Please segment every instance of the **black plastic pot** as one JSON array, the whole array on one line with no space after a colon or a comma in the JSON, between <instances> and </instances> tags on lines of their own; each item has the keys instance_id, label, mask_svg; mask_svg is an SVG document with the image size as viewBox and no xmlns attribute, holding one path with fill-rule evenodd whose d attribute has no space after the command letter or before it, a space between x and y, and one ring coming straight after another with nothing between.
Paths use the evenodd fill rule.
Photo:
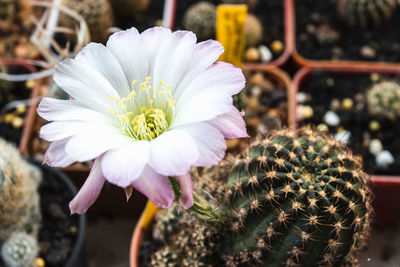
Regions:
<instances>
[{"instance_id":1,"label":"black plastic pot","mask_svg":"<svg viewBox=\"0 0 400 267\"><path fill-rule=\"evenodd\" d=\"M70 215L73 216L77 216L77 229L75 242L73 244L67 260L64 267L82 267L86 266L86 259L83 252L83 246L85 231L85 223L86 219L84 214L80 215ZM43 164L37 160L29 159L27 160L40 168L43 174L43 179L42 184L48 179L53 179L55 178L59 180L59 184L64 186L63 190L65 190L69 192L71 196L71 200L76 194L77 190L73 184L65 174L56 169ZM41 199L43 199L42 192L41 193ZM68 202L64 204L68 207Z\"/></svg>"}]
</instances>

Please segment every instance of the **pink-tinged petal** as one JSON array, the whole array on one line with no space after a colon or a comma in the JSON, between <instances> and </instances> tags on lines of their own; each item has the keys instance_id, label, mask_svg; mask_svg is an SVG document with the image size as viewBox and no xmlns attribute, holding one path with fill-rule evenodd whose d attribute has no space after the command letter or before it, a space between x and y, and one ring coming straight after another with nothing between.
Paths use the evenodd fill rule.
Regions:
<instances>
[{"instance_id":1,"label":"pink-tinged petal","mask_svg":"<svg viewBox=\"0 0 400 267\"><path fill-rule=\"evenodd\" d=\"M143 171L141 177L135 180L132 184L135 188L137 190L143 194L154 203L157 207L162 208L169 208L174 201L175 195L171 184L168 177L160 174L156 172L150 167L146 166Z\"/></svg>"},{"instance_id":2,"label":"pink-tinged petal","mask_svg":"<svg viewBox=\"0 0 400 267\"><path fill-rule=\"evenodd\" d=\"M196 44L196 37L193 32L185 31L175 31L172 35L161 47L155 59L153 77L154 78L153 82L158 83L159 80L163 81L169 85L173 88L176 88L177 85L182 78L185 71L191 60L191 56Z\"/></svg>"},{"instance_id":3,"label":"pink-tinged petal","mask_svg":"<svg viewBox=\"0 0 400 267\"><path fill-rule=\"evenodd\" d=\"M46 152L44 158L44 162L50 166L55 167L62 167L60 168L66 167L70 165L76 161L67 154L65 150L66 143L69 141L69 138L66 139L57 141L51 143Z\"/></svg>"},{"instance_id":4,"label":"pink-tinged petal","mask_svg":"<svg viewBox=\"0 0 400 267\"><path fill-rule=\"evenodd\" d=\"M236 108L232 106L230 112L223 114L208 122L210 124L219 130L223 134L225 138L242 138L249 137L246 131L246 125L244 121L243 116Z\"/></svg>"},{"instance_id":5,"label":"pink-tinged petal","mask_svg":"<svg viewBox=\"0 0 400 267\"><path fill-rule=\"evenodd\" d=\"M211 120L230 111L233 104L233 100L231 96L222 91L217 90L215 91L211 90L207 90L200 93L195 96L184 103L180 101L180 105L177 105L175 109L175 117L172 122L170 127L173 128L187 124L191 124L206 121Z\"/></svg>"},{"instance_id":6,"label":"pink-tinged petal","mask_svg":"<svg viewBox=\"0 0 400 267\"><path fill-rule=\"evenodd\" d=\"M118 61L122 68L129 84L130 85L132 81L137 80L140 82L144 81L148 75L149 67L149 61L147 57L146 51L146 47L143 46L139 33L136 28L130 28L130 29L112 34L107 42L107 47L112 53Z\"/></svg>"},{"instance_id":7,"label":"pink-tinged petal","mask_svg":"<svg viewBox=\"0 0 400 267\"><path fill-rule=\"evenodd\" d=\"M55 67L55 72L53 77L58 86L61 88L83 106L102 112L107 112L110 102L109 96L112 96L116 98L121 97L106 78L101 75L101 74L91 67L73 59L66 59L63 61L58 63Z\"/></svg>"},{"instance_id":8,"label":"pink-tinged petal","mask_svg":"<svg viewBox=\"0 0 400 267\"><path fill-rule=\"evenodd\" d=\"M148 161L150 150L150 146L149 142L145 141L131 141L129 144L113 150L106 153L103 158L102 165L103 172L107 180L111 183L119 186L124 188L130 185L134 180L138 179L141 175L144 167Z\"/></svg>"},{"instance_id":9,"label":"pink-tinged petal","mask_svg":"<svg viewBox=\"0 0 400 267\"><path fill-rule=\"evenodd\" d=\"M163 175L172 176L182 175L188 172L192 164L198 159L199 153L195 140L187 133L185 131L173 129L162 134L150 142L151 146L149 165L157 172Z\"/></svg>"},{"instance_id":10,"label":"pink-tinged petal","mask_svg":"<svg viewBox=\"0 0 400 267\"><path fill-rule=\"evenodd\" d=\"M226 147L226 143L224 137L221 132L214 127L206 123L197 123L183 126L178 128L188 133L192 136L196 143L199 153L199 157L193 165L200 167L207 167L218 164L225 154Z\"/></svg>"},{"instance_id":11,"label":"pink-tinged petal","mask_svg":"<svg viewBox=\"0 0 400 267\"><path fill-rule=\"evenodd\" d=\"M44 119L48 121L62 120L81 121L97 122L112 123L113 121L111 117L107 115L102 113L83 106L74 100L62 100L53 98L45 97L41 101L37 110L38 114Z\"/></svg>"},{"instance_id":12,"label":"pink-tinged petal","mask_svg":"<svg viewBox=\"0 0 400 267\"><path fill-rule=\"evenodd\" d=\"M78 62L87 65L91 67L101 74L113 87L121 96L127 96L130 92L130 81L128 81L123 69L118 61L111 51L103 45L98 43L90 43L83 48L74 59Z\"/></svg>"},{"instance_id":13,"label":"pink-tinged petal","mask_svg":"<svg viewBox=\"0 0 400 267\"><path fill-rule=\"evenodd\" d=\"M124 146L131 142L131 138L122 134L118 134L106 132L99 132L95 134L82 134L73 136L67 144L65 150L69 156L77 161L87 161L96 158L105 152L116 148Z\"/></svg>"},{"instance_id":14,"label":"pink-tinged petal","mask_svg":"<svg viewBox=\"0 0 400 267\"><path fill-rule=\"evenodd\" d=\"M188 209L193 206L194 202L193 195L193 183L192 178L190 172L186 174L181 176L175 176L174 178L180 185L180 196L179 203L184 209Z\"/></svg>"},{"instance_id":15,"label":"pink-tinged petal","mask_svg":"<svg viewBox=\"0 0 400 267\"><path fill-rule=\"evenodd\" d=\"M95 160L89 175L85 182L77 194L74 198L69 204L70 210L72 214L76 213L81 214L85 213L91 205L95 202L99 195L101 191L105 181L101 168L101 156Z\"/></svg>"},{"instance_id":16,"label":"pink-tinged petal","mask_svg":"<svg viewBox=\"0 0 400 267\"><path fill-rule=\"evenodd\" d=\"M120 133L120 129L113 125L102 123L83 122L75 121L56 121L47 124L41 127L40 132L40 137L50 142L67 138L75 135L82 134L91 134L95 135L99 132L103 132Z\"/></svg>"},{"instance_id":17,"label":"pink-tinged petal","mask_svg":"<svg viewBox=\"0 0 400 267\"><path fill-rule=\"evenodd\" d=\"M174 91L173 96L177 99L192 81L195 77L204 71L214 63L218 60L219 56L224 52L224 49L220 42L213 40L208 40L196 44L192 54L191 59L184 76L178 87Z\"/></svg>"}]
</instances>

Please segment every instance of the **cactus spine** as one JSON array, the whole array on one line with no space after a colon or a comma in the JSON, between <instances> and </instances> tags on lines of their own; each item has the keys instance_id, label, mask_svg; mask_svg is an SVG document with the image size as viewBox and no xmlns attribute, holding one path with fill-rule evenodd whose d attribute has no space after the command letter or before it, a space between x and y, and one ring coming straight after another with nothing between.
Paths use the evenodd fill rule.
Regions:
<instances>
[{"instance_id":1,"label":"cactus spine","mask_svg":"<svg viewBox=\"0 0 400 267\"><path fill-rule=\"evenodd\" d=\"M22 232L20 233L14 233L3 245L1 249L1 255L3 260L7 267L32 267L39 250L37 242L32 236Z\"/></svg>"},{"instance_id":2,"label":"cactus spine","mask_svg":"<svg viewBox=\"0 0 400 267\"><path fill-rule=\"evenodd\" d=\"M374 116L376 116L393 120L400 118L400 84L394 81L383 81L373 85L367 92L367 100L369 113Z\"/></svg>"},{"instance_id":3,"label":"cactus spine","mask_svg":"<svg viewBox=\"0 0 400 267\"><path fill-rule=\"evenodd\" d=\"M209 266L213 264L232 266L338 266L344 263L355 263L354 253L362 247L368 234L370 215L370 199L366 181L366 174L362 171L360 159L354 156L345 147L328 136L308 129L300 129L296 138L294 131L284 130L275 132L267 139L254 142L248 150L230 163L206 171L203 178L203 188L211 190L225 215L226 224L218 229L211 228L195 222L194 218L185 213L177 221L183 231L191 233L185 242L177 232L174 238L165 243L179 252L178 262L184 264L190 253L200 254L196 263L189 266ZM157 251L153 257L160 257Z\"/></svg>"},{"instance_id":4,"label":"cactus spine","mask_svg":"<svg viewBox=\"0 0 400 267\"><path fill-rule=\"evenodd\" d=\"M90 31L91 41L104 43L107 39L109 34L107 31L108 28L112 27L114 23L113 20L112 11L109 2L106 0L63 0L62 4L74 10L82 16L85 20ZM70 17L63 15L63 21L65 25L73 29L77 26L76 21Z\"/></svg>"},{"instance_id":5,"label":"cactus spine","mask_svg":"<svg viewBox=\"0 0 400 267\"><path fill-rule=\"evenodd\" d=\"M396 0L338 0L337 5L338 13L346 23L353 27L368 28L376 28L391 17L396 7Z\"/></svg>"},{"instance_id":6,"label":"cactus spine","mask_svg":"<svg viewBox=\"0 0 400 267\"><path fill-rule=\"evenodd\" d=\"M37 168L30 165L21 157L16 148L2 139L0 139L0 245L2 244L15 233L20 232L24 232L31 235L36 238L38 233L41 216L40 212L38 188L41 178L41 173Z\"/></svg>"},{"instance_id":7,"label":"cactus spine","mask_svg":"<svg viewBox=\"0 0 400 267\"><path fill-rule=\"evenodd\" d=\"M216 6L208 2L199 2L199 3L192 5L186 12L184 16L184 20L183 24L185 29L195 32L199 40L205 40L209 39L214 38L216 30Z\"/></svg>"}]
</instances>

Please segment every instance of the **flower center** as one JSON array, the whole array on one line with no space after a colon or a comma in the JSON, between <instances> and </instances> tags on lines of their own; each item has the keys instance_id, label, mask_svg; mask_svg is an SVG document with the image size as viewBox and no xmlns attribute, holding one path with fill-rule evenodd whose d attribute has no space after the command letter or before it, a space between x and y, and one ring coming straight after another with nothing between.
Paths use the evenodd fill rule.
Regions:
<instances>
[{"instance_id":1,"label":"flower center","mask_svg":"<svg viewBox=\"0 0 400 267\"><path fill-rule=\"evenodd\" d=\"M159 81L157 85L152 86L151 77L147 77L145 82L140 83L137 87L137 80L132 81L132 90L127 97L121 99L110 96L113 108L111 108L107 111L112 114L119 125L127 135L137 140L145 140L150 141L162 134L164 132L168 130L172 116L173 118L175 101L172 100L171 90L171 86L165 86L163 81Z\"/></svg>"}]
</instances>

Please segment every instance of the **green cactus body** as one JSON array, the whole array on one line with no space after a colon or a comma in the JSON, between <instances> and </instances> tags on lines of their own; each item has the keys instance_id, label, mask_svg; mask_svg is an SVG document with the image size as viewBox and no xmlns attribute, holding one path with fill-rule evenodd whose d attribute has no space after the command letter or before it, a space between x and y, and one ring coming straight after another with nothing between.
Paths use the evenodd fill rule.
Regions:
<instances>
[{"instance_id":1,"label":"green cactus body","mask_svg":"<svg viewBox=\"0 0 400 267\"><path fill-rule=\"evenodd\" d=\"M376 28L391 17L396 7L396 0L338 0L337 5L338 12L339 14L347 24L353 27L368 28Z\"/></svg>"},{"instance_id":2,"label":"green cactus body","mask_svg":"<svg viewBox=\"0 0 400 267\"><path fill-rule=\"evenodd\" d=\"M90 31L91 41L105 43L108 37L109 33L107 32L108 28L112 27L114 25L112 11L109 2L106 0L63 0L62 4L74 10L82 16L85 20ZM78 25L76 21L72 18L63 14L62 18L63 24L70 28L75 29Z\"/></svg>"},{"instance_id":3,"label":"green cactus body","mask_svg":"<svg viewBox=\"0 0 400 267\"><path fill-rule=\"evenodd\" d=\"M339 143L325 136L304 128L299 132L299 136L295 137L292 132L286 131L277 132L262 142L256 142L251 146L248 156L243 158L228 177L228 186L231 191L230 203L231 211L240 221L235 225L238 235L233 238L233 260L240 262L240 253L246 251L249 263L267 263L271 266L294 265L312 266L316 264L337 266L341 264L349 253L360 246L369 226L369 215L368 192L365 182L366 174L361 171L361 162L356 158Z\"/></svg>"},{"instance_id":4,"label":"green cactus body","mask_svg":"<svg viewBox=\"0 0 400 267\"><path fill-rule=\"evenodd\" d=\"M20 233L14 233L3 245L1 249L1 255L3 260L7 267L32 267L39 251L38 246L36 239L32 236L22 232Z\"/></svg>"},{"instance_id":5,"label":"green cactus body","mask_svg":"<svg viewBox=\"0 0 400 267\"><path fill-rule=\"evenodd\" d=\"M15 1L11 0L0 0L0 30L5 30L12 25L13 21L14 21L15 9Z\"/></svg>"},{"instance_id":6,"label":"green cactus body","mask_svg":"<svg viewBox=\"0 0 400 267\"><path fill-rule=\"evenodd\" d=\"M197 222L195 218L184 213L179 221L182 231L191 233L189 241L181 241L181 247L186 248L181 250L176 245L180 235L176 230L176 238L167 243L168 248L172 246L179 252L179 260L187 259L189 252L205 251L206 253L193 266L219 266L223 265L232 266L340 266L345 263L355 264L354 253L362 247L368 234L370 215L369 193L366 183L366 174L362 172L360 159L353 156L345 147L328 136L309 129L300 129L296 138L294 131L285 130L276 132L266 139L254 142L246 152L222 166L215 167L205 171L200 187L208 191L213 195L225 217L223 225L217 228L211 228ZM202 241L195 235L202 232ZM201 246L203 250L195 250Z\"/></svg>"},{"instance_id":7,"label":"green cactus body","mask_svg":"<svg viewBox=\"0 0 400 267\"><path fill-rule=\"evenodd\" d=\"M388 119L393 120L400 118L400 84L396 82L392 81L383 81L373 85L366 93L368 106L368 110L371 115Z\"/></svg>"},{"instance_id":8,"label":"green cactus body","mask_svg":"<svg viewBox=\"0 0 400 267\"><path fill-rule=\"evenodd\" d=\"M216 6L208 2L200 2L193 5L185 12L183 24L185 29L195 32L199 40L204 40L211 39L215 37L216 27Z\"/></svg>"},{"instance_id":9,"label":"green cactus body","mask_svg":"<svg viewBox=\"0 0 400 267\"><path fill-rule=\"evenodd\" d=\"M38 187L41 180L41 173L37 168L30 165L20 156L16 148L2 139L0 139L0 245L15 232L26 232L37 237L41 216L40 211Z\"/></svg>"}]
</instances>

